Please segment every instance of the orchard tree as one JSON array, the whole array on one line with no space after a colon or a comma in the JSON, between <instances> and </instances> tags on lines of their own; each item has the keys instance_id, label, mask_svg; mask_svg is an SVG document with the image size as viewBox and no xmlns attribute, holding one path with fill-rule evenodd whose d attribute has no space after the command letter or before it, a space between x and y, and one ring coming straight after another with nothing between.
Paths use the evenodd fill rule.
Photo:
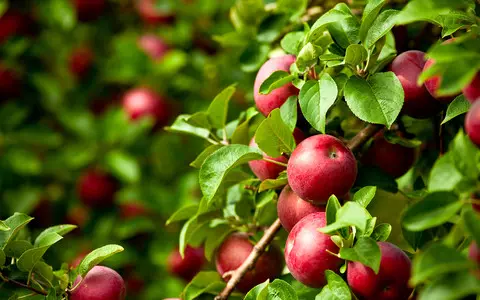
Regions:
<instances>
[{"instance_id":1,"label":"orchard tree","mask_svg":"<svg viewBox=\"0 0 480 300\"><path fill-rule=\"evenodd\" d=\"M166 223L183 222L178 249L186 260L191 246L204 247L207 260L215 262L217 271L203 271L195 276L180 295L181 299L375 299L406 300L471 299L480 294L478 255L480 217L474 209L479 206L480 158L480 108L478 79L480 52L478 5L474 0L450 1L423 0L401 1L283 1L237 0L229 12L235 31L214 37L223 47L239 49L241 70L257 75L250 83L255 105L234 116L228 106L239 90L236 85L228 86L215 97L206 110L178 116L166 130L195 136L205 141L205 148L190 165L197 169L202 198L199 203L179 208ZM278 259L278 247L283 249L284 256Z\"/></svg>"}]
</instances>

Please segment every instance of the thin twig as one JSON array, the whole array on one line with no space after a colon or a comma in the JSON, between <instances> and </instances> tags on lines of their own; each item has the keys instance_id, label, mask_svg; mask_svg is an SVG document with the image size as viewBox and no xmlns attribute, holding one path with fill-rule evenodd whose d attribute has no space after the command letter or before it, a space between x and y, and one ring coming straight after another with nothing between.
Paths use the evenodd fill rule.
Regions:
<instances>
[{"instance_id":1,"label":"thin twig","mask_svg":"<svg viewBox=\"0 0 480 300\"><path fill-rule=\"evenodd\" d=\"M215 297L215 300L227 300L230 295L241 280L249 270L253 269L258 259L265 251L268 246L273 240L275 236L281 227L281 223L279 219L276 220L265 232L265 233L260 240L254 247L252 251L239 268L229 274L231 276L226 286L219 295ZM384 127L380 125L369 124L347 143L347 147L354 151L358 150L359 148L379 131Z\"/></svg>"},{"instance_id":2,"label":"thin twig","mask_svg":"<svg viewBox=\"0 0 480 300\"><path fill-rule=\"evenodd\" d=\"M17 286L24 288L41 295L47 295L47 292L43 291L37 289L32 287L25 284L9 278L2 276L3 281L7 282L5 283L10 283Z\"/></svg>"}]
</instances>

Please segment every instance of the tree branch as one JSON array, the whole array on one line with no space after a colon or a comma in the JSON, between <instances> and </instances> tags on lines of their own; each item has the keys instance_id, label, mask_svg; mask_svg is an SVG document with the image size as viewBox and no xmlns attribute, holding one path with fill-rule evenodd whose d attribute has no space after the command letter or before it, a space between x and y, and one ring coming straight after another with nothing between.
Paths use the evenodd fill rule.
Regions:
<instances>
[{"instance_id":1,"label":"tree branch","mask_svg":"<svg viewBox=\"0 0 480 300\"><path fill-rule=\"evenodd\" d=\"M7 283L9 283L17 286L23 288L27 289L41 295L47 295L47 292L39 290L35 288L18 281L7 278L3 276L2 277L3 281L4 281Z\"/></svg>"},{"instance_id":2,"label":"tree branch","mask_svg":"<svg viewBox=\"0 0 480 300\"><path fill-rule=\"evenodd\" d=\"M252 251L245 261L243 262L241 266L231 273L231 276L222 292L217 297L216 295L215 300L227 300L230 295L241 280L249 270L253 269L258 259L265 251L265 250L272 241L281 227L281 223L279 219L276 219L274 223L268 228L263 236L260 240L254 247ZM370 124L363 129L347 143L347 147L353 151L357 151L361 146L383 128L383 126L374 124Z\"/></svg>"}]
</instances>

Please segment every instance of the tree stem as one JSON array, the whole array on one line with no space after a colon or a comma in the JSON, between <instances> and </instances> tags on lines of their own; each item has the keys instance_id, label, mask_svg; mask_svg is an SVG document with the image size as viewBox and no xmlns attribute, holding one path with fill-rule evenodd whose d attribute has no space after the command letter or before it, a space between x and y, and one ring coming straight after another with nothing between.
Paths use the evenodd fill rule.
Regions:
<instances>
[{"instance_id":1,"label":"tree stem","mask_svg":"<svg viewBox=\"0 0 480 300\"><path fill-rule=\"evenodd\" d=\"M36 294L45 295L46 297L47 293L47 292L39 290L23 283L19 282L15 280L10 279L2 275L1 277L4 282L12 284L22 288L24 288L36 293Z\"/></svg>"},{"instance_id":2,"label":"tree stem","mask_svg":"<svg viewBox=\"0 0 480 300\"><path fill-rule=\"evenodd\" d=\"M265 251L268 246L273 240L275 236L281 227L281 223L279 219L276 219L274 223L268 228L263 236L260 240L254 247L251 253L239 268L232 272L226 286L219 295L215 297L215 300L227 300L230 295L241 280L249 270L253 269L258 259ZM369 124L347 143L347 147L354 152L358 150L359 148L379 131L383 128L383 126L374 124ZM279 163L274 161L270 162Z\"/></svg>"}]
</instances>

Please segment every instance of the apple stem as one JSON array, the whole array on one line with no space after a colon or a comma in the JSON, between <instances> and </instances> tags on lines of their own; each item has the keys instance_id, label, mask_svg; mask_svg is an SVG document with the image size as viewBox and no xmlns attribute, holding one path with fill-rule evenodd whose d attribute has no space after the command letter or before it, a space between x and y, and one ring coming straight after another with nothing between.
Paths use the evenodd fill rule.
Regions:
<instances>
[{"instance_id":1,"label":"apple stem","mask_svg":"<svg viewBox=\"0 0 480 300\"><path fill-rule=\"evenodd\" d=\"M267 158L264 157L263 160L276 164L280 166L287 167L287 164L280 162Z\"/></svg>"},{"instance_id":2,"label":"apple stem","mask_svg":"<svg viewBox=\"0 0 480 300\"><path fill-rule=\"evenodd\" d=\"M215 300L227 300L230 295L241 280L249 270L253 269L258 259L265 251L265 250L273 240L275 236L282 226L280 220L277 218L274 222L265 232L261 239L260 239L244 262L236 270L232 272L231 276L225 287L215 298ZM347 146L352 152L357 150L379 131L384 127L382 125L370 124L363 129L347 143ZM264 158L264 160L284 166L286 166L286 164ZM331 253L335 255L337 254Z\"/></svg>"}]
</instances>

